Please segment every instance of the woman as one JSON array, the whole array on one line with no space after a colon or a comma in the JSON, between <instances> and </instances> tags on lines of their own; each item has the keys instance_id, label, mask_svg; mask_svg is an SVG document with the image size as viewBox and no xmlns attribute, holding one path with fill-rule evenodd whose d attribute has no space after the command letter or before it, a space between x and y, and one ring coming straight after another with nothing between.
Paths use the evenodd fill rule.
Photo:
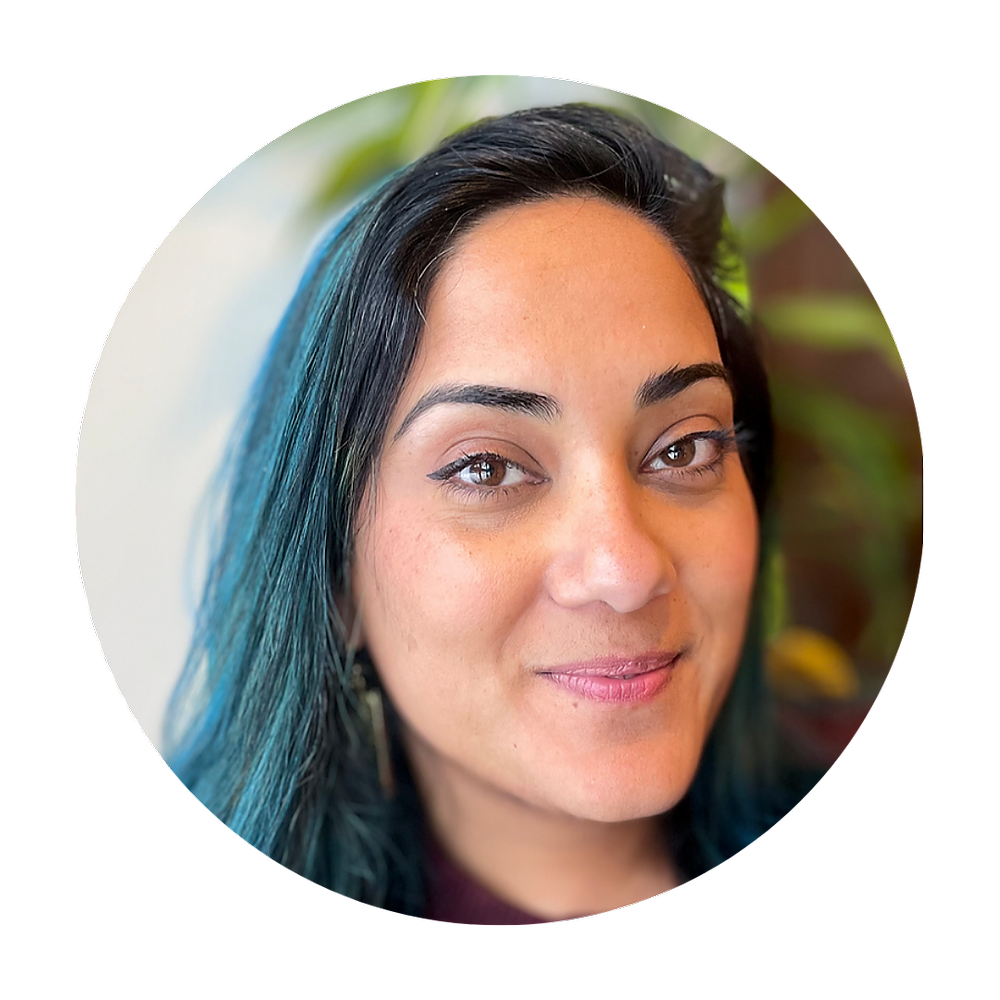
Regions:
<instances>
[{"instance_id":1,"label":"woman","mask_svg":"<svg viewBox=\"0 0 1000 1000\"><path fill-rule=\"evenodd\" d=\"M745 317L723 287L722 186L700 166L632 121L592 107L568 106L522 112L474 125L394 176L361 203L317 252L276 334L231 457L225 513L189 661L170 707L171 767L213 812L262 852L334 891L401 912L467 922L525 922L597 913L663 892L740 850L777 818L758 640L760 533L772 459L767 379Z\"/></svg>"}]
</instances>

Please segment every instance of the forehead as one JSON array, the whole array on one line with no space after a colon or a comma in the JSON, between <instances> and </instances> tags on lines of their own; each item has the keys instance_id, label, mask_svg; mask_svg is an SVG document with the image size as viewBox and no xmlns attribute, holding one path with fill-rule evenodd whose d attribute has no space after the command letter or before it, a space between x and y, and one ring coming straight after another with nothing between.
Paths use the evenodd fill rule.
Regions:
<instances>
[{"instance_id":1,"label":"forehead","mask_svg":"<svg viewBox=\"0 0 1000 1000\"><path fill-rule=\"evenodd\" d=\"M462 238L444 264L428 296L424 334L413 377L421 386L441 378L496 382L498 375L522 388L556 393L565 378L593 383L621 380L633 387L651 374L678 365L720 360L711 319L678 253L658 230L629 211L597 198L562 197L508 208L493 213Z\"/></svg>"}]
</instances>

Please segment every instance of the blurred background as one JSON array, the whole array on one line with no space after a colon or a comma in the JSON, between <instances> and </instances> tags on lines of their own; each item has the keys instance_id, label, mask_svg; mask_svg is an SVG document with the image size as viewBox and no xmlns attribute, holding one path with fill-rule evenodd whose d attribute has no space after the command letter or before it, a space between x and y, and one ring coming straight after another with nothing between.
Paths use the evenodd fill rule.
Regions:
<instances>
[{"instance_id":1,"label":"blurred background","mask_svg":"<svg viewBox=\"0 0 1000 1000\"><path fill-rule=\"evenodd\" d=\"M764 167L716 135L664 108L618 93L578 84L522 77L470 77L420 83L369 96L304 123L249 158L208 193L167 237L137 281L111 331L94 378L81 436L78 471L78 530L81 564L91 611L106 657L131 709L154 745L160 745L163 710L186 653L205 562L204 536L199 530L202 501L246 392L315 240L361 191L471 121L525 107L580 100L623 110L695 157L727 181L727 208L743 265L731 288L762 321L776 417L778 544L766 572L775 597L767 624L769 681L778 701L783 751L796 765L823 770L835 760L864 718L892 663L910 610L921 554L921 452L917 421L902 363L876 303L840 245L801 201Z\"/></svg>"}]
</instances>

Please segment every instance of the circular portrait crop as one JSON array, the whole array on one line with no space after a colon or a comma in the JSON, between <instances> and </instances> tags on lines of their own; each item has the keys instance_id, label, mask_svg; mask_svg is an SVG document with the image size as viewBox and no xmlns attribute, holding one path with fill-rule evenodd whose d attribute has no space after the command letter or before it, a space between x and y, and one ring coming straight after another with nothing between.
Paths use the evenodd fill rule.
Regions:
<instances>
[{"instance_id":1,"label":"circular portrait crop","mask_svg":"<svg viewBox=\"0 0 1000 1000\"><path fill-rule=\"evenodd\" d=\"M598 914L661 894L720 864L767 831L818 782L858 728L891 666L912 601L921 551L921 447L911 397L895 344L867 287L831 234L775 176L723 139L664 109L618 93L547 80L503 77L437 80L378 94L313 119L262 149L213 188L168 236L135 285L109 337L92 386L79 447L79 551L91 612L110 666L134 714L176 775L213 814L264 854L331 891L389 910L457 924L528 924Z\"/></svg>"}]
</instances>

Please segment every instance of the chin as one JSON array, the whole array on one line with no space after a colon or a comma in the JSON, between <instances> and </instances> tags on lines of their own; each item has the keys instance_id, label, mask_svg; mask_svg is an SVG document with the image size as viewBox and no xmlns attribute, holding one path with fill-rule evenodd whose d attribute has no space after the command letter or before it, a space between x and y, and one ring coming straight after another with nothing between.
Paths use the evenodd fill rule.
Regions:
<instances>
[{"instance_id":1,"label":"chin","mask_svg":"<svg viewBox=\"0 0 1000 1000\"><path fill-rule=\"evenodd\" d=\"M564 804L563 811L579 819L605 823L620 823L647 818L668 812L677 805L687 792L690 782L679 786L667 788L632 790L628 788L615 788L602 790L602 794L578 796Z\"/></svg>"},{"instance_id":2,"label":"chin","mask_svg":"<svg viewBox=\"0 0 1000 1000\"><path fill-rule=\"evenodd\" d=\"M597 822L616 823L646 818L667 812L676 806L686 794L694 779L699 762L701 746L678 750L674 748L662 755L638 753L626 755L634 759L611 762L611 766L566 776L554 784L550 800L558 810L578 818Z\"/></svg>"}]
</instances>

